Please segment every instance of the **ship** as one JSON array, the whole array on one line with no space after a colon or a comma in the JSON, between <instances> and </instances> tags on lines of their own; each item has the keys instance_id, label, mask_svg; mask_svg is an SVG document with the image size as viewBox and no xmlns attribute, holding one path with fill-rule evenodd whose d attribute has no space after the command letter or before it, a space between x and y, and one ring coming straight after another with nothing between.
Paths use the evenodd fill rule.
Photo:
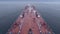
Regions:
<instances>
[{"instance_id":1,"label":"ship","mask_svg":"<svg viewBox=\"0 0 60 34\"><path fill-rule=\"evenodd\" d=\"M5 34L55 34L52 30L47 24L43 18L42 18L41 14L38 14L40 13L36 10L35 6L29 4L27 5L26 5L24 9L21 14L20 14L16 20L12 25L10 29L7 30L9 31Z\"/></svg>"}]
</instances>

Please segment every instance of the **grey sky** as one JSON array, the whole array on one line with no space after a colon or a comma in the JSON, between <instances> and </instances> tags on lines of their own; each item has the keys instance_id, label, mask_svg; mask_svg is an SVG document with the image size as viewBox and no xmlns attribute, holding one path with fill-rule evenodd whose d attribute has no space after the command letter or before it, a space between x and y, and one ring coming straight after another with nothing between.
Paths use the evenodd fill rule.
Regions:
<instances>
[{"instance_id":1,"label":"grey sky","mask_svg":"<svg viewBox=\"0 0 60 34\"><path fill-rule=\"evenodd\" d=\"M48 2L46 1L51 2L55 2L60 1L60 0L0 0L1 1L43 1Z\"/></svg>"}]
</instances>

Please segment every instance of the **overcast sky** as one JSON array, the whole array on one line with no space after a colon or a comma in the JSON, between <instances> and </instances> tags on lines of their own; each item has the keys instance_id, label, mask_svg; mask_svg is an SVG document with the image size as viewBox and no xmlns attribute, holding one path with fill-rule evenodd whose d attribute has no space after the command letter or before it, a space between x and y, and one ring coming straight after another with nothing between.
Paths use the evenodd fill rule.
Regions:
<instances>
[{"instance_id":1,"label":"overcast sky","mask_svg":"<svg viewBox=\"0 0 60 34\"><path fill-rule=\"evenodd\" d=\"M49 2L59 2L60 0L0 0L1 1L38 1Z\"/></svg>"}]
</instances>

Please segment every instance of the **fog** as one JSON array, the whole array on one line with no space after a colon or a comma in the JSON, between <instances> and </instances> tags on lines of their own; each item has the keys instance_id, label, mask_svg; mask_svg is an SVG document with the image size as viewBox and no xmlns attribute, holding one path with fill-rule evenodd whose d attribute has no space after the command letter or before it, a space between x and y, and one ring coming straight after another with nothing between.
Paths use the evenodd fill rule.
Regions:
<instances>
[{"instance_id":1,"label":"fog","mask_svg":"<svg viewBox=\"0 0 60 34\"><path fill-rule=\"evenodd\" d=\"M28 2L30 3L26 2L0 2L0 34L5 34L11 26L13 23L18 17L23 10L26 5L29 4L34 5L35 6L37 11L42 15L43 19L47 22L48 26L50 26L50 27L53 31L54 33L59 34L60 34L60 3L58 2Z\"/></svg>"}]
</instances>

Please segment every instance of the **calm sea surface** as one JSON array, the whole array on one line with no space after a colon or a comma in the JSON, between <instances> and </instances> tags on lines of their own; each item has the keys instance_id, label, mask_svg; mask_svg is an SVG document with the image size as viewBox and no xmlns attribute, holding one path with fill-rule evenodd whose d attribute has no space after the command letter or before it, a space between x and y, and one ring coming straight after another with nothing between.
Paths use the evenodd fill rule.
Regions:
<instances>
[{"instance_id":1,"label":"calm sea surface","mask_svg":"<svg viewBox=\"0 0 60 34\"><path fill-rule=\"evenodd\" d=\"M12 24L18 17L24 8L28 3L29 2L24 3L26 2L0 2L0 34L5 34L11 26ZM47 3L41 2L43 3L29 3L35 6L38 12L42 15L43 19L47 22L48 26L50 26L54 32L54 33L59 34L60 34L60 4L58 3Z\"/></svg>"}]
</instances>

